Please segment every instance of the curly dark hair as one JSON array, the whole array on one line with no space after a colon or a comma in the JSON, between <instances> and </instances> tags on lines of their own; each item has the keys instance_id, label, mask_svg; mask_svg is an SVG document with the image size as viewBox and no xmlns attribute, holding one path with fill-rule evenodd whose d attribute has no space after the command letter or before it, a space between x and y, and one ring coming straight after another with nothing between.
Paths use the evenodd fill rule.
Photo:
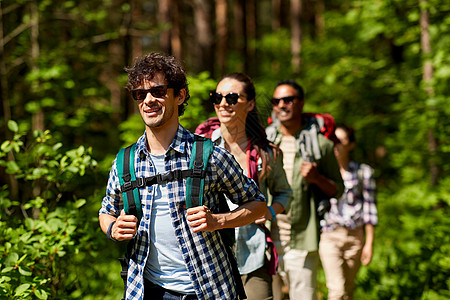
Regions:
<instances>
[{"instance_id":1,"label":"curly dark hair","mask_svg":"<svg viewBox=\"0 0 450 300\"><path fill-rule=\"evenodd\" d=\"M135 59L135 64L131 67L126 67L125 70L128 74L128 82L126 87L130 90L137 88L143 85L144 81L148 81L152 80L157 72L162 72L165 76L169 87L174 89L174 96L178 96L181 89L186 89L186 96L184 102L178 106L178 113L180 117L183 114L188 101L190 97L185 70L179 61L172 56L160 53L154 52Z\"/></svg>"}]
</instances>

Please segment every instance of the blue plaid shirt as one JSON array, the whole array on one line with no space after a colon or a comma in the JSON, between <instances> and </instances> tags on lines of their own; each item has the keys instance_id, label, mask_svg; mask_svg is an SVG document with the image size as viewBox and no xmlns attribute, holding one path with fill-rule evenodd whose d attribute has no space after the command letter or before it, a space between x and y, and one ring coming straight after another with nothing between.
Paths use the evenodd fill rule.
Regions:
<instances>
[{"instance_id":1,"label":"blue plaid shirt","mask_svg":"<svg viewBox=\"0 0 450 300\"><path fill-rule=\"evenodd\" d=\"M180 249L196 293L198 299L236 299L237 295L231 267L224 245L218 232L205 232L193 233L186 219L185 199L186 179L167 183L172 223ZM252 200L265 201L264 195L259 191L255 182L244 175L239 165L235 160L225 149L215 146L207 168L204 190L204 204L214 213L218 213L219 203L219 194L225 193L230 200L237 205L241 205ZM149 225L155 188L151 186L142 188L140 192L143 215L135 238L128 271L126 299L143 299L144 293L144 270L148 256L150 244ZM165 154L165 165L166 171L188 169L194 139L194 135L180 125L173 141ZM106 195L103 199L99 214L109 214L118 217L123 208L123 204L115 160L111 169L107 186ZM147 148L146 137L144 133L138 140L136 144L135 167L136 177L148 177L156 174L150 159L146 159L149 155Z\"/></svg>"}]
</instances>

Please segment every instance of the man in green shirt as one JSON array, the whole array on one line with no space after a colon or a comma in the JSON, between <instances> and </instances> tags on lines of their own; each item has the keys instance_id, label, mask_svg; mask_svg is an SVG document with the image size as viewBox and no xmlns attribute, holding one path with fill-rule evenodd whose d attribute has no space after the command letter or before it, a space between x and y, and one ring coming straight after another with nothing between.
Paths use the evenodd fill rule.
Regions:
<instances>
[{"instance_id":1,"label":"man in green shirt","mask_svg":"<svg viewBox=\"0 0 450 300\"><path fill-rule=\"evenodd\" d=\"M302 87L293 80L286 80L278 82L272 98L273 111L277 121L266 129L268 138L281 148L283 152L283 162L285 171L293 193L293 198L288 209L288 215L278 215L276 223L273 229L274 238L279 240L277 250L280 255L280 273L289 289L289 296L291 300L302 299L316 299L316 278L319 261L318 248L320 232L320 228L316 205L319 192L329 197L338 197L342 194L344 187L339 168L334 152L333 143L321 134L317 134L320 153L320 158L313 161L305 161L300 154L300 148L302 144L302 136L310 136L312 118L303 114L304 94ZM281 284L274 284L274 299L281 295Z\"/></svg>"}]
</instances>

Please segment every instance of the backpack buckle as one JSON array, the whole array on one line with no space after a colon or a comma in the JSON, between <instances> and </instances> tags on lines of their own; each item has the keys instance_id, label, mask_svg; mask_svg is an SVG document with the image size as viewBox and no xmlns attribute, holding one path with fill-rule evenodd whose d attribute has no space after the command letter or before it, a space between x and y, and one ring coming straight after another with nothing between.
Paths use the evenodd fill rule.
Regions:
<instances>
[{"instance_id":1,"label":"backpack buckle","mask_svg":"<svg viewBox=\"0 0 450 300\"><path fill-rule=\"evenodd\" d=\"M125 182L121 187L121 192L125 192L131 190L133 187L132 183L130 180L129 182Z\"/></svg>"},{"instance_id":2,"label":"backpack buckle","mask_svg":"<svg viewBox=\"0 0 450 300\"><path fill-rule=\"evenodd\" d=\"M178 169L172 171L174 181L175 180L180 180L182 177L182 171Z\"/></svg>"},{"instance_id":3,"label":"backpack buckle","mask_svg":"<svg viewBox=\"0 0 450 300\"><path fill-rule=\"evenodd\" d=\"M158 183L163 182L168 182L173 180L173 176L172 172L167 172L165 173L157 174L157 179Z\"/></svg>"},{"instance_id":4,"label":"backpack buckle","mask_svg":"<svg viewBox=\"0 0 450 300\"><path fill-rule=\"evenodd\" d=\"M144 178L140 177L141 178L137 178L135 182L136 182L136 186L134 187L141 188L145 186L145 182Z\"/></svg>"},{"instance_id":5,"label":"backpack buckle","mask_svg":"<svg viewBox=\"0 0 450 300\"><path fill-rule=\"evenodd\" d=\"M192 169L192 177L201 178L203 177L203 170L199 169Z\"/></svg>"}]
</instances>

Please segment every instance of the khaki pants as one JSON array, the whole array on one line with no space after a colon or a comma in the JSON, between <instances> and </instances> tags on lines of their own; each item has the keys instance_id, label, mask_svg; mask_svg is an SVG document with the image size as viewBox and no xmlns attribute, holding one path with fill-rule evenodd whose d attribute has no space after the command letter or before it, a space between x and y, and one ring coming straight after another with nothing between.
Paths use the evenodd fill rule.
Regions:
<instances>
[{"instance_id":1,"label":"khaki pants","mask_svg":"<svg viewBox=\"0 0 450 300\"><path fill-rule=\"evenodd\" d=\"M364 237L363 226L352 230L347 229L343 227L339 227L333 231L322 233L319 248L319 252L326 278L326 283L328 290L328 300L347 299L353 299L353 293L355 286L355 281L356 275L361 265L360 261L362 249L364 242Z\"/></svg>"},{"instance_id":2,"label":"khaki pants","mask_svg":"<svg viewBox=\"0 0 450 300\"><path fill-rule=\"evenodd\" d=\"M241 275L241 278L243 282L245 291L247 296L247 300L273 300L272 291L272 275L269 274L269 266L267 261L263 267L256 270L249 274Z\"/></svg>"},{"instance_id":3,"label":"khaki pants","mask_svg":"<svg viewBox=\"0 0 450 300\"><path fill-rule=\"evenodd\" d=\"M319 256L317 251L311 252L304 250L286 249L283 258L283 265L282 270L279 275L281 278L274 279L274 299L280 299L281 290L281 286L283 283L289 288L289 300L313 300L317 299L316 289L317 283L317 272L319 264Z\"/></svg>"}]
</instances>

